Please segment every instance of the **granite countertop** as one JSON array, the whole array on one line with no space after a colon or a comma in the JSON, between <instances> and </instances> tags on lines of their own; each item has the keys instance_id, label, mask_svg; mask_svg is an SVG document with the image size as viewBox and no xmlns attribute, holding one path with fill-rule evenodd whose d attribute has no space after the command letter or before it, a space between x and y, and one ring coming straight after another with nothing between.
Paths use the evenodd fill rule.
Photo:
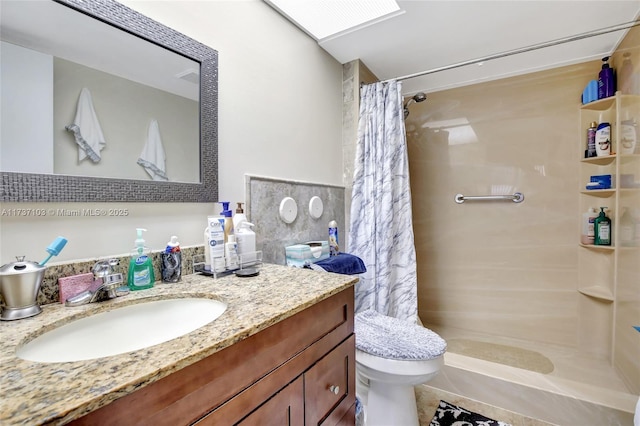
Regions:
<instances>
[{"instance_id":1,"label":"granite countertop","mask_svg":"<svg viewBox=\"0 0 640 426\"><path fill-rule=\"evenodd\" d=\"M157 283L153 289L137 291L116 299L77 307L66 307L61 304L44 305L42 314L27 319L0 322L0 425L25 424L33 425L45 423L63 424L94 410L250 336L290 316L355 284L357 277L275 265L264 264L257 277L239 278L232 275L216 279L198 274L183 276L182 281L174 284ZM146 300L168 299L178 297L207 297L221 300L228 304L227 310L216 320L186 335L152 347L128 353L93 360L61 363L40 363L23 360L14 355L18 347L45 332L81 317ZM140 327L153 327L153 324L141 324Z\"/></svg>"}]
</instances>

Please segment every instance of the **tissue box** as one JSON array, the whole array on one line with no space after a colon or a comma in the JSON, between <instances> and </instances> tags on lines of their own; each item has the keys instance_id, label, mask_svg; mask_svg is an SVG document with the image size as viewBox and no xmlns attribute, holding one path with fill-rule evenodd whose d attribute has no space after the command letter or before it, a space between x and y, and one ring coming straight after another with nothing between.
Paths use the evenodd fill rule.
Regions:
<instances>
[{"instance_id":1,"label":"tissue box","mask_svg":"<svg viewBox=\"0 0 640 426\"><path fill-rule=\"evenodd\" d=\"M306 265L320 261L329 257L329 246L328 241L313 241L289 246L285 248L287 266L302 267Z\"/></svg>"}]
</instances>

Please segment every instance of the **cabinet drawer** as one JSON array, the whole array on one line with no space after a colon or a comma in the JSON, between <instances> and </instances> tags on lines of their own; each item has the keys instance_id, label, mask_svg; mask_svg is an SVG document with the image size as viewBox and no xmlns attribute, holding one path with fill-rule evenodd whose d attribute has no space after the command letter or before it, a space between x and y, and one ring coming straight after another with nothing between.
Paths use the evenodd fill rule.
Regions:
<instances>
[{"instance_id":1,"label":"cabinet drawer","mask_svg":"<svg viewBox=\"0 0 640 426\"><path fill-rule=\"evenodd\" d=\"M320 360L304 374L305 420L305 425L335 425L342 419L355 402L355 336L353 335Z\"/></svg>"}]
</instances>

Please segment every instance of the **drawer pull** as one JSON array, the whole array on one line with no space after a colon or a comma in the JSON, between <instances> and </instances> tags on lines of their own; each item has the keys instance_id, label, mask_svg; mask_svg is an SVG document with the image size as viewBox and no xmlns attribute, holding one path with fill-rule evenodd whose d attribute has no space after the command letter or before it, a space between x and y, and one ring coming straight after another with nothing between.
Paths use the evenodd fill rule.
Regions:
<instances>
[{"instance_id":1,"label":"drawer pull","mask_svg":"<svg viewBox=\"0 0 640 426\"><path fill-rule=\"evenodd\" d=\"M335 385L331 385L329 388L329 391L336 395L338 395L340 391L340 390L339 386Z\"/></svg>"}]
</instances>

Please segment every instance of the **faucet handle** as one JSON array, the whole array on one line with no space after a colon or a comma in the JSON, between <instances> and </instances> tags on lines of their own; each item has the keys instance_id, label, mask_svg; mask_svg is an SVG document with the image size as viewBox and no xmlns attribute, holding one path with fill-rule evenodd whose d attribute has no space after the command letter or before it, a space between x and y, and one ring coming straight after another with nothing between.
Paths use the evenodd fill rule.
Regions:
<instances>
[{"instance_id":1,"label":"faucet handle","mask_svg":"<svg viewBox=\"0 0 640 426\"><path fill-rule=\"evenodd\" d=\"M102 260L95 263L92 269L93 274L97 278L105 278L113 273L113 268L119 264L119 260L114 258L106 260Z\"/></svg>"}]
</instances>

